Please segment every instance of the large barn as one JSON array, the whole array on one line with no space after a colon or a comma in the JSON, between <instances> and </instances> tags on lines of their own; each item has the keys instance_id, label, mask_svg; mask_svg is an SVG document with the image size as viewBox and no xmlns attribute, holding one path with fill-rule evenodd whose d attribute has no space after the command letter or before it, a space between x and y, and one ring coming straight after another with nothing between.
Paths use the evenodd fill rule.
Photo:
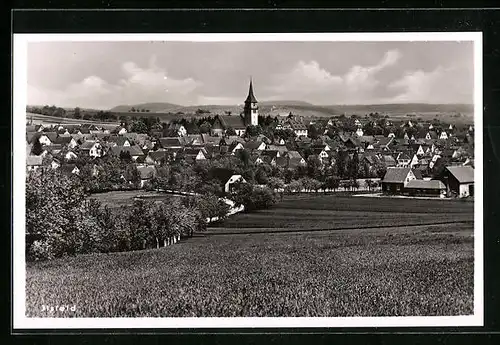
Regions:
<instances>
[{"instance_id":1,"label":"large barn","mask_svg":"<svg viewBox=\"0 0 500 345\"><path fill-rule=\"evenodd\" d=\"M470 166L449 166L444 169L441 179L447 187L448 194L455 195L459 197L463 197L474 196L474 169Z\"/></svg>"}]
</instances>

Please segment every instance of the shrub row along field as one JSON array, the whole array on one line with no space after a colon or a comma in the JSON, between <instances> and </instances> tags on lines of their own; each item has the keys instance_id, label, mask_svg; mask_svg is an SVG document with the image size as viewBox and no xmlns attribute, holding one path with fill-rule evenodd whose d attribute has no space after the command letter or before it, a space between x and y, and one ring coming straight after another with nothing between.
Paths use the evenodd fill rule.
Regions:
<instances>
[{"instance_id":1,"label":"shrub row along field","mask_svg":"<svg viewBox=\"0 0 500 345\"><path fill-rule=\"evenodd\" d=\"M471 225L458 225L452 228L448 226L423 226L415 228L364 230L306 234L276 234L194 237L177 245L156 250L121 253L83 255L27 264L26 293L27 316L84 317L169 317L206 316L390 316L413 315L463 315L473 313L473 241ZM41 311L43 305L74 305L77 311L53 312Z\"/></svg>"},{"instance_id":2,"label":"shrub row along field","mask_svg":"<svg viewBox=\"0 0 500 345\"><path fill-rule=\"evenodd\" d=\"M377 199L357 197L341 197L332 195L322 196L308 195L310 196L286 196L283 201L272 208L252 213L239 214L229 218L221 225L209 229L211 233L228 233L245 232L319 230L389 226L398 226L458 222L473 222L473 203L437 200L399 199L383 198Z\"/></svg>"}]
</instances>

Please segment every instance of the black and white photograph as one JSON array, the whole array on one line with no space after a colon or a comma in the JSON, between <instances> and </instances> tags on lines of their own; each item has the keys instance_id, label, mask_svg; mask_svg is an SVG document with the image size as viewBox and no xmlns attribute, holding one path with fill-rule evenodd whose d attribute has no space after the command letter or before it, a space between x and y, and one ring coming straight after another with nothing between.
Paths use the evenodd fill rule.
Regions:
<instances>
[{"instance_id":1,"label":"black and white photograph","mask_svg":"<svg viewBox=\"0 0 500 345\"><path fill-rule=\"evenodd\" d=\"M14 34L14 325L26 328L366 327L429 326L479 326L483 324L482 173L482 33L429 33L287 34Z\"/></svg>"}]
</instances>

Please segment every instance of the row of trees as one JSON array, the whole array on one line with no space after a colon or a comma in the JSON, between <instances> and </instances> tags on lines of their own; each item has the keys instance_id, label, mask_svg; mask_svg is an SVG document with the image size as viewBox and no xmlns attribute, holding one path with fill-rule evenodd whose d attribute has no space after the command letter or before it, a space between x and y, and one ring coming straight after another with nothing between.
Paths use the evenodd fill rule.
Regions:
<instances>
[{"instance_id":1,"label":"row of trees","mask_svg":"<svg viewBox=\"0 0 500 345\"><path fill-rule=\"evenodd\" d=\"M132 207L115 209L104 207L96 200L86 196L85 189L77 179L61 174L57 170L46 169L39 171L31 172L27 175L26 188L26 253L29 260L49 259L66 255L99 252L110 252L134 250L168 245L179 240L181 235L192 236L193 232L203 230L206 225L205 210L200 211L197 206L201 202L189 200L169 199L167 204L160 202L135 201Z\"/></svg>"}]
</instances>

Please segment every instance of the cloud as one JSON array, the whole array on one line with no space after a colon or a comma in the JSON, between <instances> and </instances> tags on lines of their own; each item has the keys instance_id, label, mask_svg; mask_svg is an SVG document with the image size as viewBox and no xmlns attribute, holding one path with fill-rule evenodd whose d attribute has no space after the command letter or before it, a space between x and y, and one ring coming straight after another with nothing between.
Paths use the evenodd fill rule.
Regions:
<instances>
[{"instance_id":1,"label":"cloud","mask_svg":"<svg viewBox=\"0 0 500 345\"><path fill-rule=\"evenodd\" d=\"M314 102L323 103L325 99L330 100L326 103L345 102L363 102L372 96L371 93L380 83L376 77L379 72L396 64L401 57L401 53L397 50L388 50L379 62L373 65L365 66L358 65L352 66L344 75L335 75L320 66L318 62L313 60L308 62L300 61L287 73L280 74L275 76L272 85L268 90L274 94L269 98L274 99L292 98L299 99L309 98L307 100Z\"/></svg>"},{"instance_id":2,"label":"cloud","mask_svg":"<svg viewBox=\"0 0 500 345\"><path fill-rule=\"evenodd\" d=\"M426 72L420 69L406 72L401 78L392 82L388 85L388 89L397 94L387 101L394 102L418 102L441 103L473 103L473 81L472 73L468 73L467 69L456 66L447 67L439 66L430 72Z\"/></svg>"},{"instance_id":3,"label":"cloud","mask_svg":"<svg viewBox=\"0 0 500 345\"><path fill-rule=\"evenodd\" d=\"M120 104L132 104L148 102L158 102L162 101L181 104L190 103L195 96L193 92L203 84L191 78L175 79L168 75L166 70L156 66L156 59L153 55L147 68L143 68L130 61L123 63L121 67L124 77L116 83L110 83L97 76L91 75L76 83L72 83L64 90L48 89L42 90L32 86L28 86L28 104L53 104L70 107L79 106L101 108L105 109Z\"/></svg>"},{"instance_id":4,"label":"cloud","mask_svg":"<svg viewBox=\"0 0 500 345\"><path fill-rule=\"evenodd\" d=\"M372 90L379 85L380 82L375 78L377 74L386 68L395 65L401 57L401 54L396 50L390 50L385 53L381 61L375 65L366 67L357 65L352 67L343 78L345 85L349 88L351 92L366 92Z\"/></svg>"}]
</instances>

